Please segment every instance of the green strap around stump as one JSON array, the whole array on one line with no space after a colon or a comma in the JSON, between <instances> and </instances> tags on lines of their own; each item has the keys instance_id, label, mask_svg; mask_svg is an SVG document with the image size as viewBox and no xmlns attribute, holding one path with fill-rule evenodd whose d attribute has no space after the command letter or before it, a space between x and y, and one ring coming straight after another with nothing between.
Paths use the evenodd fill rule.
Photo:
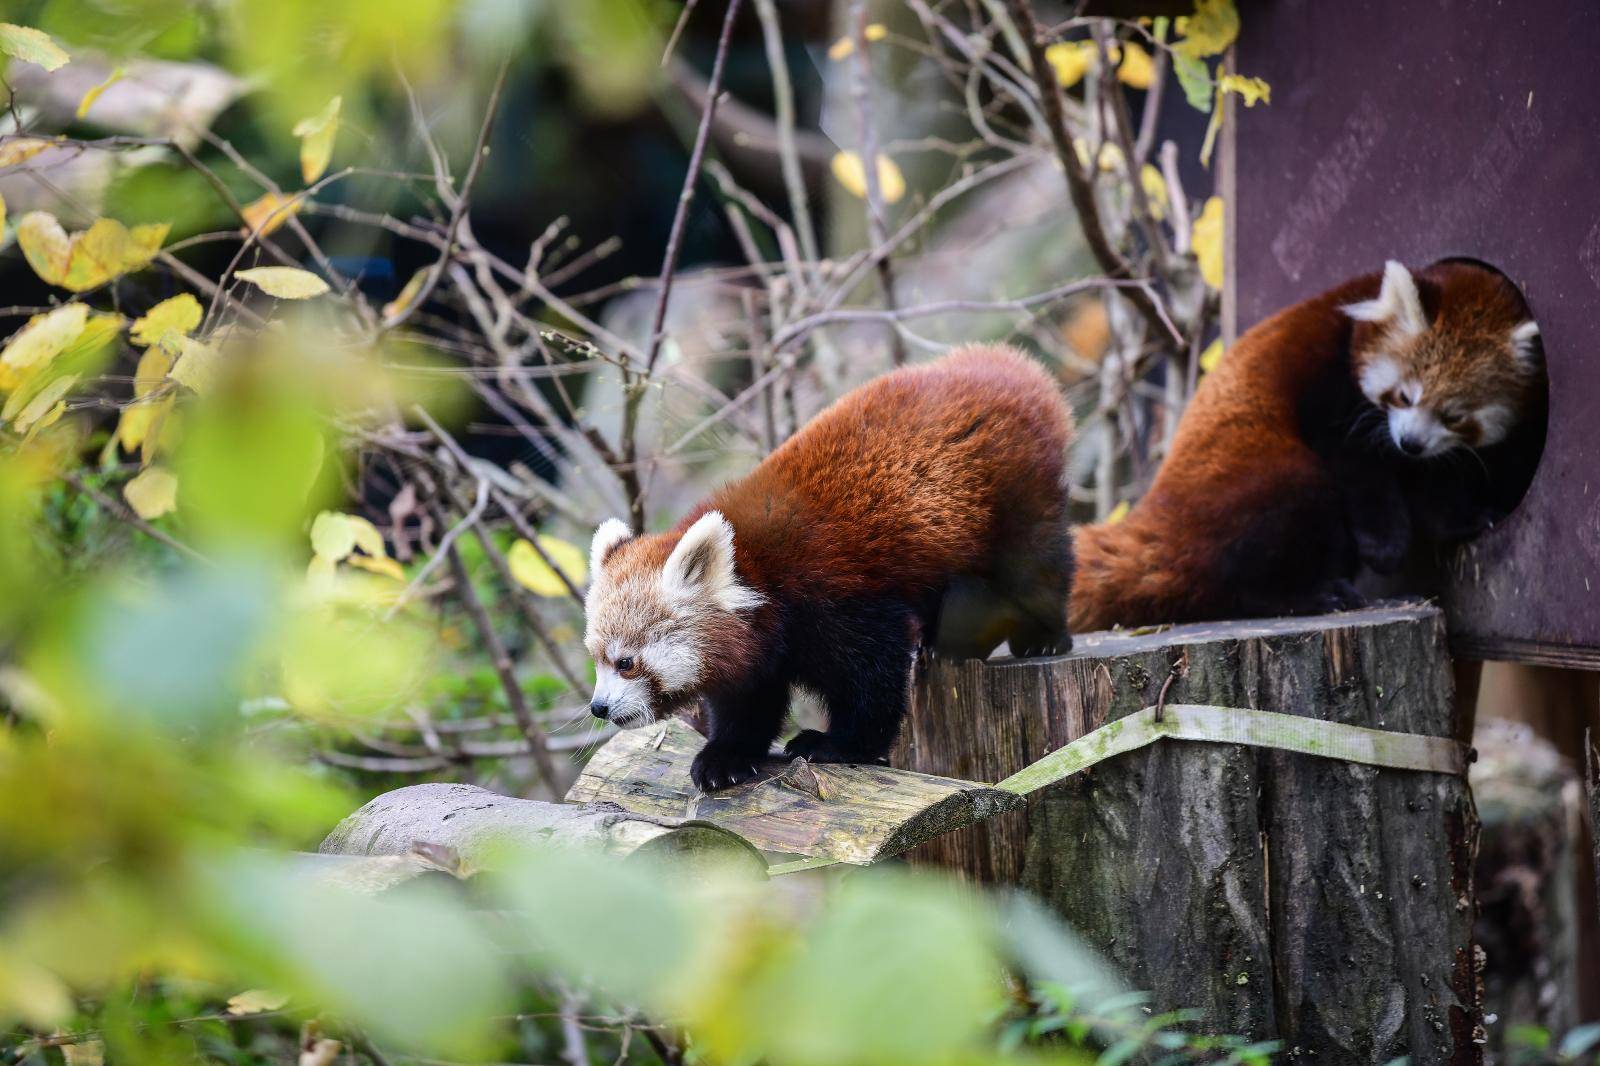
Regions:
<instances>
[{"instance_id":1,"label":"green strap around stump","mask_svg":"<svg viewBox=\"0 0 1600 1066\"><path fill-rule=\"evenodd\" d=\"M1465 774L1470 755L1467 746L1451 738L1388 731L1262 710L1190 704L1170 704L1150 707L1110 722L1065 745L998 783L996 788L1024 795L1065 779L1106 760L1165 739L1252 745L1388 768L1459 775ZM839 859L809 858L769 866L769 876L834 865Z\"/></svg>"}]
</instances>

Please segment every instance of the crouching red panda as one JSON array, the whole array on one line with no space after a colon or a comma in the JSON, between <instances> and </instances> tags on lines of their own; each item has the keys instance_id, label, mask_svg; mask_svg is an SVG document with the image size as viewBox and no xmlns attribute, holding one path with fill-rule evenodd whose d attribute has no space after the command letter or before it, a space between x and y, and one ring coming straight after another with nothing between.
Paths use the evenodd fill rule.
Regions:
<instances>
[{"instance_id":1,"label":"crouching red panda","mask_svg":"<svg viewBox=\"0 0 1600 1066\"><path fill-rule=\"evenodd\" d=\"M1014 655L1067 651L1066 605L1073 570L1064 471L1072 417L1048 373L1020 352L1006 347L972 345L923 366L899 369L852 391L823 411L745 477L716 491L667 532L636 537L620 519L604 522L593 535L585 642L598 670L591 712L626 728L646 725L702 698L709 704L710 736L690 771L697 787L710 792L751 778L783 726L792 687L814 691L827 707L828 729L801 731L785 749L814 761L871 762L886 758L906 709L914 648L924 638L945 653L980 658L1008 639Z\"/></svg>"},{"instance_id":2,"label":"crouching red panda","mask_svg":"<svg viewBox=\"0 0 1600 1066\"><path fill-rule=\"evenodd\" d=\"M1532 477L1544 437L1546 387L1538 329L1520 293L1503 275L1471 260L1444 260L1413 273L1397 261L1280 312L1245 333L1203 381L1177 428L1170 452L1149 490L1121 522L1084 527L1076 534L1077 571L1070 610L1073 631L1334 610L1360 606L1362 599L1352 582L1362 564L1383 575L1398 571L1416 541L1436 543L1469 538L1508 512Z\"/></svg>"}]
</instances>

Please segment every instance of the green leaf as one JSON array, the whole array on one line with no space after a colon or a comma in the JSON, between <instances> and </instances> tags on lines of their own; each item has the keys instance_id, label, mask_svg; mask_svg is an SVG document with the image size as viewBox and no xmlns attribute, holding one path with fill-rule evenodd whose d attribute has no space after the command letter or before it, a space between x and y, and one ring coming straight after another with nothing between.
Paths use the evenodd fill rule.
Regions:
<instances>
[{"instance_id":1,"label":"green leaf","mask_svg":"<svg viewBox=\"0 0 1600 1066\"><path fill-rule=\"evenodd\" d=\"M1182 52L1174 51L1172 55L1174 72L1184 92L1188 103L1197 110L1207 113L1211 111L1213 106L1213 83L1205 63Z\"/></svg>"},{"instance_id":2,"label":"green leaf","mask_svg":"<svg viewBox=\"0 0 1600 1066\"><path fill-rule=\"evenodd\" d=\"M37 29L0 22L0 52L42 67L47 71L54 71L70 61L70 55L47 34Z\"/></svg>"}]
</instances>

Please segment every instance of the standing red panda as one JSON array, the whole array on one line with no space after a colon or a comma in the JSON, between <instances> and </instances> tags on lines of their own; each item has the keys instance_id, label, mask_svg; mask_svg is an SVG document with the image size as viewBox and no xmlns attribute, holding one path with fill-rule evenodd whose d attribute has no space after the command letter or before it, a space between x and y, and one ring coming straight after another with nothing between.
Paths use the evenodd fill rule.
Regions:
<instances>
[{"instance_id":1,"label":"standing red panda","mask_svg":"<svg viewBox=\"0 0 1600 1066\"><path fill-rule=\"evenodd\" d=\"M1357 606L1362 601L1351 582L1362 563L1387 574L1402 566L1416 531L1433 540L1465 539L1507 512L1530 477L1543 439L1545 388L1539 333L1519 292L1501 274L1469 260L1444 260L1413 274L1397 262L1278 313L1244 334L1202 383L1177 428L1171 450L1149 490L1120 523L1082 527L1074 538L1078 568L1069 610L1074 632L1125 626L1323 611Z\"/></svg>"},{"instance_id":2,"label":"standing red panda","mask_svg":"<svg viewBox=\"0 0 1600 1066\"><path fill-rule=\"evenodd\" d=\"M906 708L913 650L924 636L950 654L984 655L1006 638L1019 656L1070 649L1065 613L1072 563L1064 472L1071 416L1047 372L1018 351L1000 346L972 346L922 366L896 370L839 398L742 479L713 492L669 532L635 537L619 519L604 522L593 535L585 643L598 668L592 713L624 727L642 726L704 697L710 709L710 738L691 766L695 785L709 792L750 778L780 732L795 685L817 693L827 708L828 731L804 730L785 751L819 761L872 762L887 756Z\"/></svg>"}]
</instances>

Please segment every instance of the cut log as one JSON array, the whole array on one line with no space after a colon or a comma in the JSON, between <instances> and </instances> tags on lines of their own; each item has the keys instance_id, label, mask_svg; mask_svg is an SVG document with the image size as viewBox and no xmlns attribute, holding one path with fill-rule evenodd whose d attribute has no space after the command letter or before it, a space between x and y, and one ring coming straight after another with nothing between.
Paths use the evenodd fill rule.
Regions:
<instances>
[{"instance_id":1,"label":"cut log","mask_svg":"<svg viewBox=\"0 0 1600 1066\"><path fill-rule=\"evenodd\" d=\"M1467 783L1454 775L1380 768L1307 755L1235 745L1163 741L1041 790L1020 810L933 842L912 854L984 881L1024 885L1048 903L1121 968L1135 987L1152 990L1155 1011L1198 1007L1204 1030L1283 1040L1286 1055L1340 1063L1383 1063L1408 1054L1413 1064L1477 1062L1481 1033L1471 880L1477 821ZM1082 634L1069 656L1030 660L924 661L918 671L911 713L896 763L921 772L998 781L1102 724L1163 702L1256 708L1374 728L1453 737L1452 678L1440 613L1426 606L1394 606L1331 616L1185 626L1155 632Z\"/></svg>"},{"instance_id":2,"label":"cut log","mask_svg":"<svg viewBox=\"0 0 1600 1066\"><path fill-rule=\"evenodd\" d=\"M657 725L618 734L597 752L565 798L574 803L610 802L639 814L668 819L702 819L737 834L762 851L863 864L901 853L935 836L1023 804L1021 797L973 782L866 765L810 764L803 760L771 759L757 779L720 792L701 795L689 778L689 765L706 740L687 724L672 718Z\"/></svg>"},{"instance_id":3,"label":"cut log","mask_svg":"<svg viewBox=\"0 0 1600 1066\"><path fill-rule=\"evenodd\" d=\"M638 855L677 862L711 858L744 864L765 874L766 864L758 852L736 834L702 820L631 812L609 804L575 805L509 798L472 785L433 783L405 787L380 795L343 820L322 842L319 853L339 855L413 857L419 846L450 849L465 868L482 868L499 845L552 843L595 848L624 858Z\"/></svg>"},{"instance_id":4,"label":"cut log","mask_svg":"<svg viewBox=\"0 0 1600 1066\"><path fill-rule=\"evenodd\" d=\"M1512 1036L1518 1027L1533 1026L1554 1034L1564 1033L1579 1019L1577 870L1585 858L1581 844L1580 783L1574 767L1526 724L1484 718L1474 738L1480 755L1469 776L1482 822L1482 840L1476 863L1476 884L1480 907L1476 933L1486 957L1484 977L1486 1015L1497 1019L1489 1028L1488 1054L1499 1062L1516 1058Z\"/></svg>"}]
</instances>

